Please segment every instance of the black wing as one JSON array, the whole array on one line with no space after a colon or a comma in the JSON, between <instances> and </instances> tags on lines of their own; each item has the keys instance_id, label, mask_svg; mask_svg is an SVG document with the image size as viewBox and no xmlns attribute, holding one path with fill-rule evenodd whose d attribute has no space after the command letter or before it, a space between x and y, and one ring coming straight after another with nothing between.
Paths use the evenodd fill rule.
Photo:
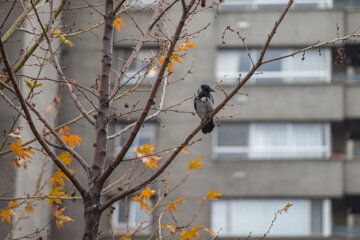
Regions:
<instances>
[{"instance_id":1,"label":"black wing","mask_svg":"<svg viewBox=\"0 0 360 240\"><path fill-rule=\"evenodd\" d=\"M194 108L197 113L197 106L196 105L197 97L195 97L194 100Z\"/></svg>"}]
</instances>

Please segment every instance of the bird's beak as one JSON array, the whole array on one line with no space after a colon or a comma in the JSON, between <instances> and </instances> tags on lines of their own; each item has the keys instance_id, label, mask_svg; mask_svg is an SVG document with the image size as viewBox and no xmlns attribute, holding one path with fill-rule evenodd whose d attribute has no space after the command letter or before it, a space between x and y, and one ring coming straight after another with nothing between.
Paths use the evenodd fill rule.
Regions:
<instances>
[{"instance_id":1,"label":"bird's beak","mask_svg":"<svg viewBox=\"0 0 360 240\"><path fill-rule=\"evenodd\" d=\"M214 91L211 87L209 91L211 92L215 92L215 89Z\"/></svg>"}]
</instances>

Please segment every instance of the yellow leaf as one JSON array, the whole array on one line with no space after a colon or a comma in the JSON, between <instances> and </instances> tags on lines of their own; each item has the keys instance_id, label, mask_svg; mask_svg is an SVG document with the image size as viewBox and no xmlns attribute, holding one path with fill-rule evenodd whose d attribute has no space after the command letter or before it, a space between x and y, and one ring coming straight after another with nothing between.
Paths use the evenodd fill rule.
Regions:
<instances>
[{"instance_id":1,"label":"yellow leaf","mask_svg":"<svg viewBox=\"0 0 360 240\"><path fill-rule=\"evenodd\" d=\"M151 196L154 195L155 191L156 190L150 190L150 189L148 186L140 195L141 199L142 198L146 201L148 201Z\"/></svg>"},{"instance_id":2,"label":"yellow leaf","mask_svg":"<svg viewBox=\"0 0 360 240\"><path fill-rule=\"evenodd\" d=\"M187 170L197 169L201 169L201 166L205 165L205 163L199 162L203 157L199 157L197 158L188 164L188 166Z\"/></svg>"},{"instance_id":3,"label":"yellow leaf","mask_svg":"<svg viewBox=\"0 0 360 240\"><path fill-rule=\"evenodd\" d=\"M179 204L184 202L184 197L182 197L177 200L169 204L166 208L166 209L169 213L171 210L177 211L178 210L176 204Z\"/></svg>"},{"instance_id":4,"label":"yellow leaf","mask_svg":"<svg viewBox=\"0 0 360 240\"><path fill-rule=\"evenodd\" d=\"M56 224L59 230L61 228L63 231L64 229L63 223L67 222L71 222L75 221L73 219L69 217L64 215L64 210L65 212L66 207L65 207L61 209L56 209L54 213L55 218L56 220Z\"/></svg>"},{"instance_id":5,"label":"yellow leaf","mask_svg":"<svg viewBox=\"0 0 360 240\"><path fill-rule=\"evenodd\" d=\"M193 227L190 231L183 231L180 236L180 239L185 240L193 240L194 238L195 237L199 239L200 238L198 232L197 234L198 229L197 227Z\"/></svg>"},{"instance_id":6,"label":"yellow leaf","mask_svg":"<svg viewBox=\"0 0 360 240\"><path fill-rule=\"evenodd\" d=\"M120 31L120 25L122 26L126 26L126 24L122 22L124 20L121 18L116 18L113 23L114 26L119 33Z\"/></svg>"},{"instance_id":7,"label":"yellow leaf","mask_svg":"<svg viewBox=\"0 0 360 240\"><path fill-rule=\"evenodd\" d=\"M64 42L64 43L70 45L68 46L73 47L73 43L68 39L67 38Z\"/></svg>"},{"instance_id":8,"label":"yellow leaf","mask_svg":"<svg viewBox=\"0 0 360 240\"><path fill-rule=\"evenodd\" d=\"M170 60L174 60L179 63L182 64L181 60L180 59L180 58L184 58L184 57L178 54L174 53L173 52L172 58L171 56Z\"/></svg>"},{"instance_id":9,"label":"yellow leaf","mask_svg":"<svg viewBox=\"0 0 360 240\"><path fill-rule=\"evenodd\" d=\"M66 153L62 153L58 155L58 158L65 164L63 165L70 166L71 164L73 159L71 158L73 157L71 157L69 152L64 152Z\"/></svg>"},{"instance_id":10,"label":"yellow leaf","mask_svg":"<svg viewBox=\"0 0 360 240\"><path fill-rule=\"evenodd\" d=\"M42 86L42 82L36 83L33 84L32 82L25 80L26 86L29 88L36 88Z\"/></svg>"},{"instance_id":11,"label":"yellow leaf","mask_svg":"<svg viewBox=\"0 0 360 240\"><path fill-rule=\"evenodd\" d=\"M48 200L51 207L53 203L53 202L57 203L61 205L62 203L62 201L58 198L55 197L67 197L69 196L63 192L65 186L58 186L52 185L51 188L51 190L49 194L49 197L53 197L55 198L49 198Z\"/></svg>"},{"instance_id":12,"label":"yellow leaf","mask_svg":"<svg viewBox=\"0 0 360 240\"><path fill-rule=\"evenodd\" d=\"M18 201L10 201L7 208L4 209L0 211L0 215L2 223L3 223L5 219L10 225L11 223L11 217L16 215L14 211L13 210L14 208L18 208L19 206L17 202Z\"/></svg>"},{"instance_id":13,"label":"yellow leaf","mask_svg":"<svg viewBox=\"0 0 360 240\"><path fill-rule=\"evenodd\" d=\"M61 30L55 30L51 33L54 35L57 35L61 33Z\"/></svg>"},{"instance_id":14,"label":"yellow leaf","mask_svg":"<svg viewBox=\"0 0 360 240\"><path fill-rule=\"evenodd\" d=\"M206 198L210 200L218 200L218 197L223 195L223 194L215 192L217 191L212 190L207 194Z\"/></svg>"},{"instance_id":15,"label":"yellow leaf","mask_svg":"<svg viewBox=\"0 0 360 240\"><path fill-rule=\"evenodd\" d=\"M132 199L134 202L138 202L140 205L140 209L143 210L145 208L146 211L150 212L151 209L150 208L149 204L146 203L144 199L139 196L135 195Z\"/></svg>"},{"instance_id":16,"label":"yellow leaf","mask_svg":"<svg viewBox=\"0 0 360 240\"><path fill-rule=\"evenodd\" d=\"M56 36L63 42L71 47L73 46L73 43L72 42L61 35Z\"/></svg>"},{"instance_id":17,"label":"yellow leaf","mask_svg":"<svg viewBox=\"0 0 360 240\"><path fill-rule=\"evenodd\" d=\"M162 228L164 228L171 232L176 232L176 226L168 225L162 225Z\"/></svg>"},{"instance_id":18,"label":"yellow leaf","mask_svg":"<svg viewBox=\"0 0 360 240\"><path fill-rule=\"evenodd\" d=\"M158 167L157 162L162 158L158 157L145 157L143 158L142 159L142 160L145 166L153 170L155 170L155 168L159 168L159 165Z\"/></svg>"}]
</instances>

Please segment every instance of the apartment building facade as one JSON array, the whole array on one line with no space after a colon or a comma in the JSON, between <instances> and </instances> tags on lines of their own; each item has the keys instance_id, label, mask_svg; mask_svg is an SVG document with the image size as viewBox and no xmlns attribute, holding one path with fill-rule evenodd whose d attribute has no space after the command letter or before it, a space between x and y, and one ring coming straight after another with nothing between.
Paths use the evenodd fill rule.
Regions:
<instances>
[{"instance_id":1,"label":"apartment building facade","mask_svg":"<svg viewBox=\"0 0 360 240\"><path fill-rule=\"evenodd\" d=\"M276 211L289 203L294 203L288 213L278 217L268 236L273 239L356 239L360 237L359 198L360 169L359 154L359 126L360 108L357 103L360 95L359 66L359 45L354 40L342 45L346 57L342 60L338 55L339 43L309 50L304 53L278 61L264 64L232 101L232 106L225 108L218 116L233 116L222 119L220 124L211 135L200 136L202 141L190 148L191 157L203 156L206 164L203 170L185 182L173 199L184 196L188 203L177 214L179 221L188 219L192 214L199 199L210 190L214 189L223 194L220 200L206 204L196 221L218 232L220 239L233 239L244 238L251 233L254 237L263 235L270 225ZM185 79L181 90L170 87L167 100L169 105L195 92L199 85L204 83L212 85L216 82L226 91L230 91L240 76L245 76L251 67L251 62L241 40L233 33L222 34L228 25L247 39L246 43L253 59L257 58L269 32L287 1L232 1L228 0L215 11L201 15L197 21L199 29L207 19L215 18L204 34L206 41L200 38L192 40L198 48L188 55L196 62L192 74ZM301 48L349 34L358 28L360 5L355 1L308 1L296 1L274 38L266 55L265 60L290 54ZM180 118L175 114L160 115L160 121L165 127L160 129L156 123L145 125L143 139L150 139L160 147L174 145L186 136L184 132L193 128L195 117ZM173 167L180 176L173 176L179 181L186 166L181 160L175 162ZM116 47L119 54L127 48L126 44L118 43ZM215 102L220 102L224 96L220 90L215 95ZM149 49L142 51L145 57L157 48L149 45ZM187 104L183 109L191 111L193 105ZM126 28L122 34L131 34ZM118 219L116 214L113 221Z\"/></svg>"},{"instance_id":2,"label":"apartment building facade","mask_svg":"<svg viewBox=\"0 0 360 240\"><path fill-rule=\"evenodd\" d=\"M338 47L341 42L310 50L292 57L264 64L226 108L219 113L223 118L212 134L203 135L199 133L195 138L201 140L190 147L190 154L181 156L173 164L171 182L176 183L183 179L189 160L202 156L206 165L199 171L189 177L168 199L175 200L183 196L186 200L175 214L179 224L187 223L199 205L198 201L212 189L224 195L217 201L207 202L195 220L195 224L207 227L218 233L220 239L244 239L251 233L254 237L263 235L269 227L276 211L288 203L294 204L287 213L278 217L268 236L272 239L358 239L360 235L360 94L360 46L356 39L343 44L345 60L338 57ZM225 92L230 91L240 76L244 76L251 67L251 62L238 35L227 32L223 37L224 30L229 26L244 36L252 58L256 59L269 33L286 2L282 0L227 0L217 9L211 9L197 16L196 26L190 26L191 30L199 29L212 22L199 37L191 41L198 47L187 54L187 61L177 67L186 71L194 60L193 72L184 79L180 88L175 84L169 86L166 95L166 105L170 106L195 93L200 84L219 85ZM284 20L271 44L265 60L286 55L305 47L352 33L360 26L360 5L358 1L322 0L296 0L294 5ZM199 122L196 116L170 112L160 115L156 121L145 123L133 146L149 142L161 149L177 146ZM75 49L63 49L62 59L67 77L84 83L100 73L100 65L94 65L93 59L99 60L101 55L101 41L96 38L74 39ZM113 215L102 219L102 237L111 239L110 222L115 235L119 236L129 228L135 228L145 215L135 203L128 201L128 216L124 215L121 204L117 204ZM53 225L50 233L51 239L80 239L83 212L80 203L68 202L68 210L76 222L66 225L66 231L59 231ZM120 41L120 39L134 39L136 35L130 19L124 16L127 27L121 28L121 36L115 34L114 49L115 59L127 58L132 45L131 41ZM92 154L91 140L94 135L80 123L76 125L76 131L85 139L80 152L90 158ZM144 60L158 49L158 45L149 43L139 54L139 61L129 70L135 72L144 66ZM78 115L65 98L59 118L60 123ZM65 14L64 24L88 22L89 14ZM139 25L148 23L149 16L145 11L133 12L134 17ZM147 98L145 92L128 98L130 105ZM194 112L192 102L188 100L178 108L185 112ZM136 236L146 239L156 223ZM117 152L125 137L114 140L113 152ZM214 95L216 104L225 97L220 89ZM112 131L124 127L124 121L113 122ZM172 224L171 216L164 216L162 224ZM183 75L180 70L171 76L175 79ZM102 29L95 29L92 34L101 36ZM114 69L120 68L121 62L114 61ZM151 77L143 86L151 86ZM152 1L141 1L147 4L157 4ZM201 239L211 239L206 235L201 235ZM124 222L128 217L129 225Z\"/></svg>"}]
</instances>

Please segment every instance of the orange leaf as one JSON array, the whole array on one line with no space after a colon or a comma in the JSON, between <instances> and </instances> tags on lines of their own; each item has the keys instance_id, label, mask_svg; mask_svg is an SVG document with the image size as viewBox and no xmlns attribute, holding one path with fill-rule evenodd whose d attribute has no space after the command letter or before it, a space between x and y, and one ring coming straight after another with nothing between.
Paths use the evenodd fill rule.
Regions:
<instances>
[{"instance_id":1,"label":"orange leaf","mask_svg":"<svg viewBox=\"0 0 360 240\"><path fill-rule=\"evenodd\" d=\"M171 210L177 211L178 210L176 204L178 204L183 203L185 198L183 197L182 197L177 200L169 204L166 208L166 209L169 213Z\"/></svg>"},{"instance_id":2,"label":"orange leaf","mask_svg":"<svg viewBox=\"0 0 360 240\"><path fill-rule=\"evenodd\" d=\"M290 207L294 205L289 203L284 207L284 208L278 211L281 215L284 211L287 213Z\"/></svg>"},{"instance_id":3,"label":"orange leaf","mask_svg":"<svg viewBox=\"0 0 360 240\"><path fill-rule=\"evenodd\" d=\"M126 24L122 22L124 20L121 18L116 18L113 23L114 26L119 33L120 31L120 25L122 26L126 26Z\"/></svg>"},{"instance_id":4,"label":"orange leaf","mask_svg":"<svg viewBox=\"0 0 360 240\"><path fill-rule=\"evenodd\" d=\"M182 148L181 152L187 154L189 153L189 149L187 147L183 147L185 148Z\"/></svg>"},{"instance_id":5,"label":"orange leaf","mask_svg":"<svg viewBox=\"0 0 360 240\"><path fill-rule=\"evenodd\" d=\"M187 41L177 47L177 49L179 52L183 50L183 51L187 51L188 49L188 47L194 49L197 47L190 41Z\"/></svg>"}]
</instances>

